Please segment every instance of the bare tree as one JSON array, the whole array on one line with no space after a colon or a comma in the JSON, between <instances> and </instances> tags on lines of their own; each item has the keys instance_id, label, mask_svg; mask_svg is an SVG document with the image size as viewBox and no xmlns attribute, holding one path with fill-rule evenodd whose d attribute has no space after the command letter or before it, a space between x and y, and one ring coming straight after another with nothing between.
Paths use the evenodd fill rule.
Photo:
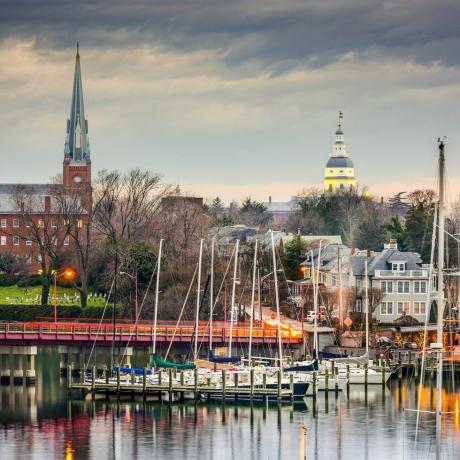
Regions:
<instances>
[{"instance_id":1,"label":"bare tree","mask_svg":"<svg viewBox=\"0 0 460 460\"><path fill-rule=\"evenodd\" d=\"M90 259L93 246L93 217L94 209L91 198L92 191L90 185L80 186L77 188L65 188L60 184L55 184L50 187L51 194L56 204L63 221L66 233L70 239L68 254L72 263L75 263L78 275L74 281L74 286L80 292L81 307L87 306L88 292L88 276ZM98 207L99 202L94 205Z\"/></svg>"},{"instance_id":2,"label":"bare tree","mask_svg":"<svg viewBox=\"0 0 460 460\"><path fill-rule=\"evenodd\" d=\"M47 195L38 194L31 186L23 185L17 185L13 191L12 198L22 221L21 230L10 235L14 238L19 238L32 248L27 255L27 263L32 264L35 260L39 263L42 284L41 303L47 306L49 299L49 293L52 282L54 271L59 267L60 261L63 257L69 243L69 237L67 227L62 225L62 217L56 204L52 199L51 193Z\"/></svg>"},{"instance_id":3,"label":"bare tree","mask_svg":"<svg viewBox=\"0 0 460 460\"><path fill-rule=\"evenodd\" d=\"M94 187L93 199L95 204L93 210L93 225L98 237L103 237L105 246L113 258L115 281L114 292L116 297L116 280L120 265L120 260L130 242L143 237L150 223L159 211L162 198L170 193L171 188L161 184L160 176L149 171L142 171L138 169L133 169L124 174L114 171L100 171Z\"/></svg>"}]
</instances>

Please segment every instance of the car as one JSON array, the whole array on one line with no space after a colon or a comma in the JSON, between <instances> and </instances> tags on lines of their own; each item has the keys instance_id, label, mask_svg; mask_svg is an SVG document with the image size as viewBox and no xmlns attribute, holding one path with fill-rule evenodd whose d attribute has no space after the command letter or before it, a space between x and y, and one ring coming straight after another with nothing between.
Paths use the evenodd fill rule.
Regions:
<instances>
[{"instance_id":1,"label":"car","mask_svg":"<svg viewBox=\"0 0 460 460\"><path fill-rule=\"evenodd\" d=\"M405 343L404 344L404 349L413 350L419 350L419 346L414 342L407 342Z\"/></svg>"}]
</instances>

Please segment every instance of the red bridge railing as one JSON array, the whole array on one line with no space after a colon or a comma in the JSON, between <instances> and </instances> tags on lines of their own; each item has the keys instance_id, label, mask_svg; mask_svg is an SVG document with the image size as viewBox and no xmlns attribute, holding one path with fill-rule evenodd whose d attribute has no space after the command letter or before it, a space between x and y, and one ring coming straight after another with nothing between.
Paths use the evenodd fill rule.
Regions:
<instances>
[{"instance_id":1,"label":"red bridge railing","mask_svg":"<svg viewBox=\"0 0 460 460\"><path fill-rule=\"evenodd\" d=\"M150 325L117 324L114 329L112 324L107 324L64 322L38 322L10 323L0 323L0 341L24 341L31 340L37 342L44 341L62 342L91 340L112 341L114 336L117 342L125 342L130 339L135 342L147 342L152 340L154 327ZM156 335L158 341L168 342L172 340L179 341L190 341L196 332L194 326L189 324L182 325L158 324ZM253 331L253 340L261 342L277 342L277 328L255 327ZM230 335L230 326L223 322L224 326L213 328L213 341L220 342L228 342ZM281 334L283 342L297 343L302 341L302 334L301 330L282 329ZM249 341L250 333L249 327L235 325L232 332L233 340L242 342ZM209 337L209 330L206 324L198 326L198 335L202 341L207 341Z\"/></svg>"}]
</instances>

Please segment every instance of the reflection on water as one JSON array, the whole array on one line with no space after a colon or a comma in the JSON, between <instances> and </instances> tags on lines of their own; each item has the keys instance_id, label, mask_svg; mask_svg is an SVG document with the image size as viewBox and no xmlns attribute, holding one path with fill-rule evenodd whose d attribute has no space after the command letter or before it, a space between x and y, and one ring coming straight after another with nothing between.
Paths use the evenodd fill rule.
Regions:
<instances>
[{"instance_id":1,"label":"reflection on water","mask_svg":"<svg viewBox=\"0 0 460 460\"><path fill-rule=\"evenodd\" d=\"M173 405L123 401L119 402L67 400L64 380L59 378L57 354L51 350L44 350L39 358L38 381L36 387L1 387L0 434L1 458L30 460L71 459L142 459L146 458L191 459L303 459L306 453L308 459L434 459L435 449L435 422L433 414L421 413L418 441L414 447L416 413L405 409L415 408L417 403L416 388L409 379L400 389L396 380L383 392L380 386L370 387L366 395L363 387L351 386L349 394L320 396L314 404L311 398L306 401L306 405L288 406L241 405L201 404ZM451 412L443 417L443 459L460 458L459 394L446 388L443 395L444 410ZM429 411L434 408L436 390L428 385L421 389L421 409ZM306 439L303 425L307 428Z\"/></svg>"}]
</instances>

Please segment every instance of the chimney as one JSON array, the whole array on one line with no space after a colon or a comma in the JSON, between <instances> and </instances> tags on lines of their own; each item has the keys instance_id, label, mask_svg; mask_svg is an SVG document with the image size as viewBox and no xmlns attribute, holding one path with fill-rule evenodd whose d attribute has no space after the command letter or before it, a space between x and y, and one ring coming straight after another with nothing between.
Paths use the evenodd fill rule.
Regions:
<instances>
[{"instance_id":1,"label":"chimney","mask_svg":"<svg viewBox=\"0 0 460 460\"><path fill-rule=\"evenodd\" d=\"M50 196L45 196L44 199L45 213L50 213L51 209L51 200Z\"/></svg>"},{"instance_id":2,"label":"chimney","mask_svg":"<svg viewBox=\"0 0 460 460\"><path fill-rule=\"evenodd\" d=\"M369 249L367 249L367 255L366 253L367 257L371 257L371 250Z\"/></svg>"}]
</instances>

